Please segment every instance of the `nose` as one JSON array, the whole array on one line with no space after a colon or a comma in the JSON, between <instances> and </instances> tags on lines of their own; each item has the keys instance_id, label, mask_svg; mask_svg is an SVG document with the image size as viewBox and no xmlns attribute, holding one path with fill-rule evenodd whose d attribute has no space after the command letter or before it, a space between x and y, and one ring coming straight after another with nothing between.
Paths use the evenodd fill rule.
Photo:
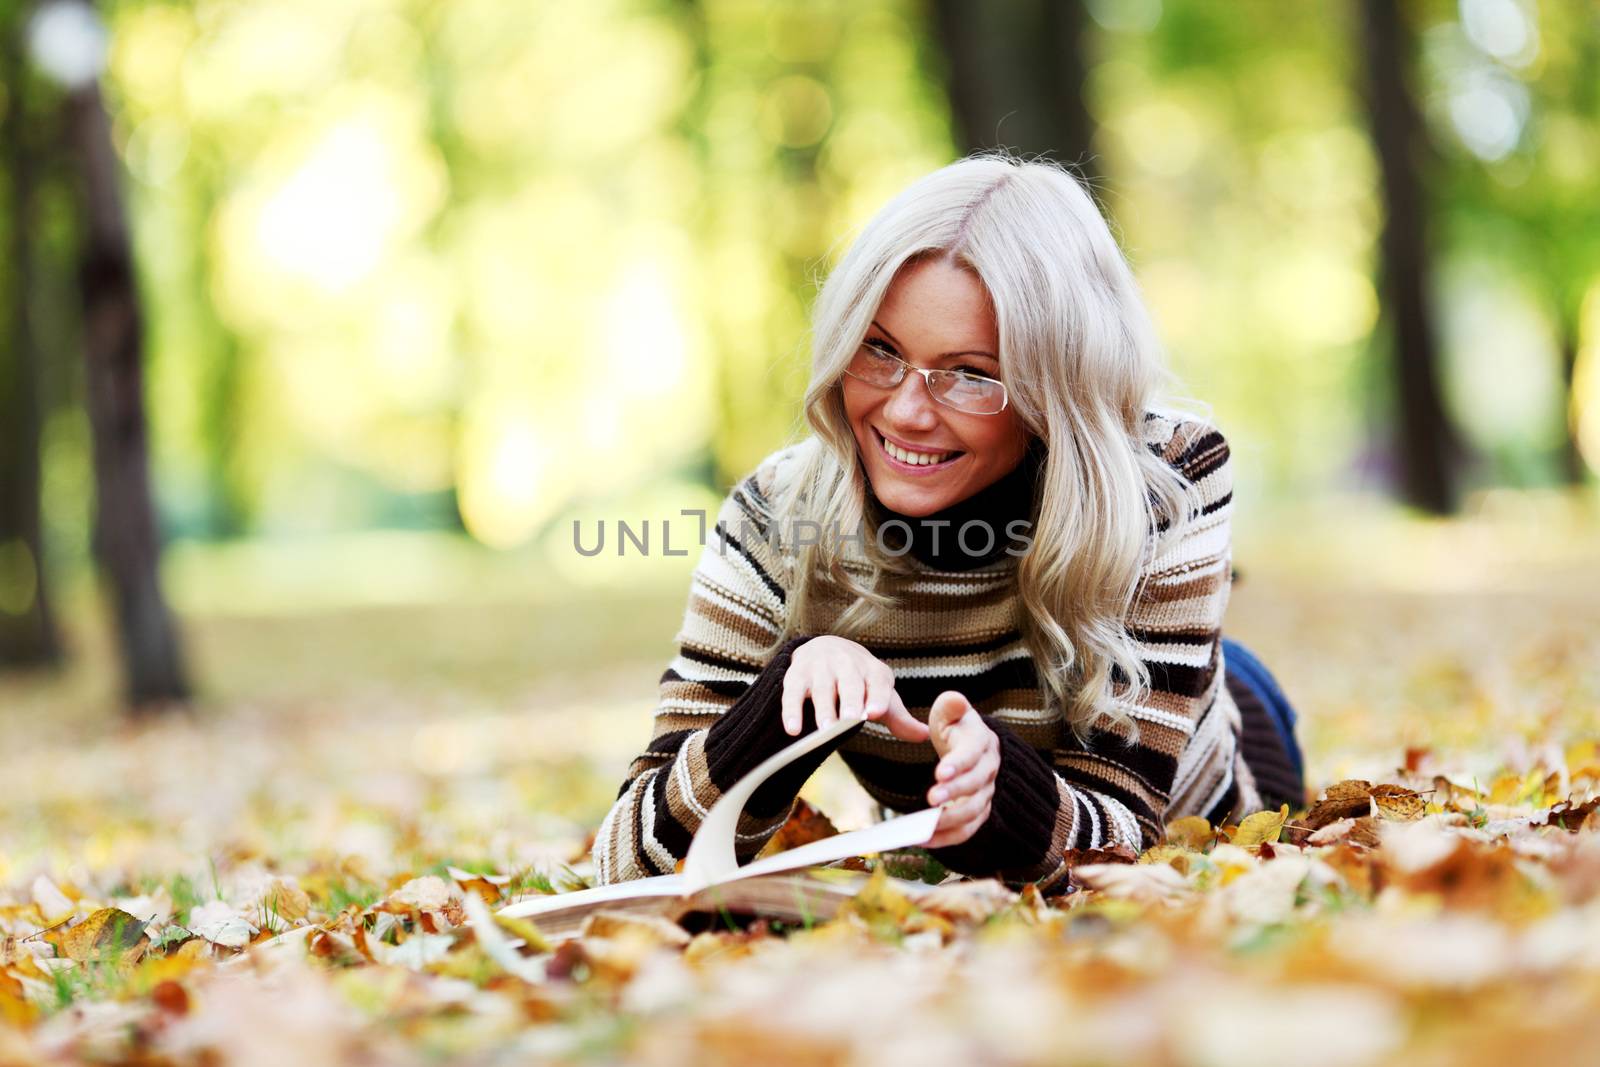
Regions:
<instances>
[{"instance_id":1,"label":"nose","mask_svg":"<svg viewBox=\"0 0 1600 1067\"><path fill-rule=\"evenodd\" d=\"M917 432L925 432L938 424L937 402L932 396L922 375L908 371L905 377L893 391L884 404L884 414L891 426Z\"/></svg>"}]
</instances>

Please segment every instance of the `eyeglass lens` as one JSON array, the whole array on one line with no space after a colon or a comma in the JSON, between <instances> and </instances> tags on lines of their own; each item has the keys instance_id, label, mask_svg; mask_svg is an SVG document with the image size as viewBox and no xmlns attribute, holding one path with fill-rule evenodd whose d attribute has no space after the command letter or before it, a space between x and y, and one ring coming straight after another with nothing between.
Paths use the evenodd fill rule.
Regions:
<instances>
[{"instance_id":1,"label":"eyeglass lens","mask_svg":"<svg viewBox=\"0 0 1600 1067\"><path fill-rule=\"evenodd\" d=\"M1000 412L1005 406L1006 396L1004 384L993 380L976 378L957 371L935 370L925 376L929 388L935 398L948 405L972 413L987 414ZM862 344L848 368L848 372L859 379L880 387L894 387L904 373L914 368L902 360L869 344Z\"/></svg>"}]
</instances>

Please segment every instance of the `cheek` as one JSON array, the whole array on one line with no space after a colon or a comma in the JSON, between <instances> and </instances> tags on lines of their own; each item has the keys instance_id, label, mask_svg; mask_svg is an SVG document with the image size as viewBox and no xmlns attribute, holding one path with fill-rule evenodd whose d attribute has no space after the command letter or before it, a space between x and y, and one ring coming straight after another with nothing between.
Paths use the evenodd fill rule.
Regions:
<instances>
[{"instance_id":1,"label":"cheek","mask_svg":"<svg viewBox=\"0 0 1600 1067\"><path fill-rule=\"evenodd\" d=\"M854 422L871 407L871 397L867 392L854 384L853 379L846 377L841 385L843 407L848 417Z\"/></svg>"}]
</instances>

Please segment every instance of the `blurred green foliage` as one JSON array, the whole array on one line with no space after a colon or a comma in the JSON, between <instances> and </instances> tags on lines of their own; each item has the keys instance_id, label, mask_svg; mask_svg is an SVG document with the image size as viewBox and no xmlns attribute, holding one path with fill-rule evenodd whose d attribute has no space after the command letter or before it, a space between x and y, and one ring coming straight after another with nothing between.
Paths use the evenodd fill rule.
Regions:
<instances>
[{"instance_id":1,"label":"blurred green foliage","mask_svg":"<svg viewBox=\"0 0 1600 1067\"><path fill-rule=\"evenodd\" d=\"M715 502L717 491L803 429L797 407L810 366L806 314L817 283L855 229L903 185L954 157L941 60L925 6L908 0L785 2L650 0L508 3L498 0L197 0L191 3L112 3L106 89L128 184L149 339L148 396L160 499L169 532L181 538L286 537L387 528L462 530L489 546L566 545L575 515L669 516ZM1254 500L1380 485L1385 382L1371 341L1381 313L1372 276L1381 205L1358 97L1353 7L1194 0L1095 1L1088 96L1114 229L1134 263L1181 378L1231 435ZM1600 459L1600 362L1593 280L1600 267L1600 136L1593 71L1600 29L1587 5L1435 0L1407 6L1421 40L1414 87L1430 127L1450 399L1470 439L1490 460L1478 481L1538 486L1560 480L1569 415L1592 463ZM45 420L46 517L53 560L81 562L87 535L88 433L78 409L61 401ZM61 195L46 189L42 208L57 219Z\"/></svg>"}]
</instances>

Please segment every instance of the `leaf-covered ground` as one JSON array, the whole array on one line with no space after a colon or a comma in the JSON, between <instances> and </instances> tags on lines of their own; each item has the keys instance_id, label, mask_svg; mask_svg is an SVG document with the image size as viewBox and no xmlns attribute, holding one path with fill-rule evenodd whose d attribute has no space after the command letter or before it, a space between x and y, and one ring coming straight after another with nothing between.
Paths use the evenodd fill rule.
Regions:
<instances>
[{"instance_id":1,"label":"leaf-covered ground","mask_svg":"<svg viewBox=\"0 0 1600 1067\"><path fill-rule=\"evenodd\" d=\"M681 608L681 592L618 603L494 602L242 615L191 611L191 637L213 689L193 715L122 727L106 712L104 658L91 632L78 645L103 673L2 683L0 716L0 1063L300 1064L577 1062L867 1064L1431 1065L1600 1063L1600 559L1583 543L1479 525L1344 530L1337 547L1289 544L1265 567L1245 551L1228 629L1263 655L1301 709L1314 792L1305 808L1223 829L1188 821L1138 863L1081 866L1076 893L1047 900L952 880L921 908L876 882L840 918L805 929L714 927L691 935L656 923L613 924L554 951L539 951L537 931L513 925L491 944L463 926L468 893L495 903L579 885L587 875L585 843L648 729L651 696ZM832 766L806 792L843 825L865 819L863 796Z\"/></svg>"}]
</instances>

